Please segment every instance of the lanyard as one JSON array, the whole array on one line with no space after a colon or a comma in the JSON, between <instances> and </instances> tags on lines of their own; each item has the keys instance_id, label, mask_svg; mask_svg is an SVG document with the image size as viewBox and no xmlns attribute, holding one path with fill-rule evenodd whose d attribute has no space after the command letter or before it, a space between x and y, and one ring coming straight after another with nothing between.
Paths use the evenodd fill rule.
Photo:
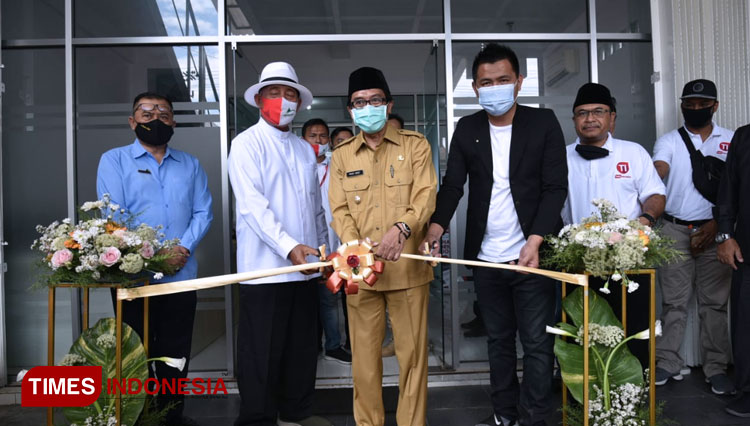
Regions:
<instances>
[{"instance_id":1,"label":"lanyard","mask_svg":"<svg viewBox=\"0 0 750 426\"><path fill-rule=\"evenodd\" d=\"M322 187L327 177L328 172L329 168L329 167L328 163L325 167L325 171L324 175L321 180L319 185Z\"/></svg>"}]
</instances>

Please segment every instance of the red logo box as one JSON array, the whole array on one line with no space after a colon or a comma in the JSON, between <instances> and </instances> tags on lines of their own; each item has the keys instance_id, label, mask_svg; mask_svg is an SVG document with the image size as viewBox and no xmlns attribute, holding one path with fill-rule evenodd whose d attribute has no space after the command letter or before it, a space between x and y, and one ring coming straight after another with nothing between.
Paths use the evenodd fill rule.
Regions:
<instances>
[{"instance_id":1,"label":"red logo box","mask_svg":"<svg viewBox=\"0 0 750 426\"><path fill-rule=\"evenodd\" d=\"M93 404L99 397L102 387L102 366L37 366L28 371L22 380L22 407L81 407Z\"/></svg>"}]
</instances>

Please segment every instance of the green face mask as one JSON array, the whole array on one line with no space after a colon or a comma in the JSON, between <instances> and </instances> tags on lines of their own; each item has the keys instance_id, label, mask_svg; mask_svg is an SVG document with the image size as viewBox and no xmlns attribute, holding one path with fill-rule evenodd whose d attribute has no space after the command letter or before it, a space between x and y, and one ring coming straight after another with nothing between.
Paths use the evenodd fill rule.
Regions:
<instances>
[{"instance_id":1,"label":"green face mask","mask_svg":"<svg viewBox=\"0 0 750 426\"><path fill-rule=\"evenodd\" d=\"M362 129L362 131L368 134L378 133L385 125L387 120L387 105L383 105L375 107L371 105L366 105L364 108L352 110L355 124Z\"/></svg>"}]
</instances>

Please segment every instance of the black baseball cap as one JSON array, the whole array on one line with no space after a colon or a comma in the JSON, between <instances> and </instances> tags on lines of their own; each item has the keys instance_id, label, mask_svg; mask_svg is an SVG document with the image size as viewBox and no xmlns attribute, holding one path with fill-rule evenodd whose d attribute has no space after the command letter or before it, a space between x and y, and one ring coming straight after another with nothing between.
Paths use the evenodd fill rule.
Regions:
<instances>
[{"instance_id":1,"label":"black baseball cap","mask_svg":"<svg viewBox=\"0 0 750 426\"><path fill-rule=\"evenodd\" d=\"M688 82L683 89L681 99L692 98L717 99L717 90L716 86L712 81L705 79L698 79Z\"/></svg>"}]
</instances>

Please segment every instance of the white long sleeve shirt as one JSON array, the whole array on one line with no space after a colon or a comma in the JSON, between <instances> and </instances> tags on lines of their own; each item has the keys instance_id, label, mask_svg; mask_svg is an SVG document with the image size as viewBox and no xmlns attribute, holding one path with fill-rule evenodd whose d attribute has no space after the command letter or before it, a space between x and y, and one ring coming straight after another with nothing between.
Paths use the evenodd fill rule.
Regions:
<instances>
[{"instance_id":1,"label":"white long sleeve shirt","mask_svg":"<svg viewBox=\"0 0 750 426\"><path fill-rule=\"evenodd\" d=\"M333 220L330 205L328 198L328 191L330 180L330 159L326 158L323 162L317 164L317 169L319 182L322 200L321 201L325 214L325 219L328 237L326 251L330 254L338 248L340 244L339 238L331 226Z\"/></svg>"},{"instance_id":2,"label":"white long sleeve shirt","mask_svg":"<svg viewBox=\"0 0 750 426\"><path fill-rule=\"evenodd\" d=\"M603 198L612 202L621 214L633 220L642 214L642 204L653 195L665 195L665 187L656 170L647 151L637 143L616 139L610 135L602 148L610 151L609 155L600 159L586 160L574 149L581 142L578 138L574 144L566 146L568 168L569 192L562 212L563 224L579 223L582 218L590 216L597 210L590 202L594 199Z\"/></svg>"},{"instance_id":3,"label":"white long sleeve shirt","mask_svg":"<svg viewBox=\"0 0 750 426\"><path fill-rule=\"evenodd\" d=\"M327 241L327 229L321 198L316 159L308 144L290 131L281 131L271 126L261 118L259 122L233 139L228 164L228 171L236 202L237 262L238 273L293 265L287 256L297 244L303 244L316 248ZM308 280L316 275L304 275L300 273L292 273L243 282L243 284L261 284ZM311 256L307 260L313 262L318 260Z\"/></svg>"}]
</instances>

